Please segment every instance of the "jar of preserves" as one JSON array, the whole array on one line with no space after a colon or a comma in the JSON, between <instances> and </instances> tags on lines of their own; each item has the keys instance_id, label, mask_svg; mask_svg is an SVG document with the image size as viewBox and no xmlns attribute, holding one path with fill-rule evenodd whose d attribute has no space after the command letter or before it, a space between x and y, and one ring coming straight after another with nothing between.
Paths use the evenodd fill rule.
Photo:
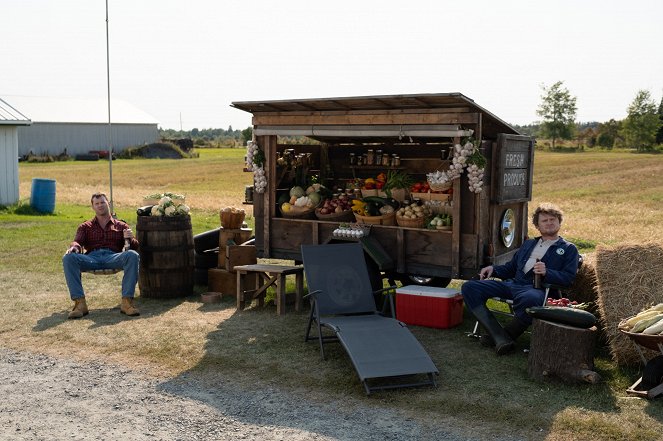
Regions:
<instances>
[{"instance_id":1,"label":"jar of preserves","mask_svg":"<svg viewBox=\"0 0 663 441\"><path fill-rule=\"evenodd\" d=\"M389 154L388 153L384 153L382 156L381 166L390 166L391 162L391 159Z\"/></svg>"},{"instance_id":2,"label":"jar of preserves","mask_svg":"<svg viewBox=\"0 0 663 441\"><path fill-rule=\"evenodd\" d=\"M350 165L356 165L356 160L355 153L350 153L349 160L350 161Z\"/></svg>"},{"instance_id":3,"label":"jar of preserves","mask_svg":"<svg viewBox=\"0 0 663 441\"><path fill-rule=\"evenodd\" d=\"M376 150L375 159L375 164L377 165L381 165L382 163L383 153L381 149L377 149L379 150Z\"/></svg>"},{"instance_id":4,"label":"jar of preserves","mask_svg":"<svg viewBox=\"0 0 663 441\"><path fill-rule=\"evenodd\" d=\"M394 154L392 158L392 166L397 167L401 165L401 161L399 156L395 154Z\"/></svg>"},{"instance_id":5,"label":"jar of preserves","mask_svg":"<svg viewBox=\"0 0 663 441\"><path fill-rule=\"evenodd\" d=\"M368 149L366 154L366 165L374 165L375 163L375 155L373 149Z\"/></svg>"}]
</instances>

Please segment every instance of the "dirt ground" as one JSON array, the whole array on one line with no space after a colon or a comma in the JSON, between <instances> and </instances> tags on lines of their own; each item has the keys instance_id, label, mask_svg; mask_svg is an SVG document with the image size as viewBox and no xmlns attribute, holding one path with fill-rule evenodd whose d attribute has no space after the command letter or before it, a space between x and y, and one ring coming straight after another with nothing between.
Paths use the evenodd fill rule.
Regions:
<instances>
[{"instance_id":1,"label":"dirt ground","mask_svg":"<svg viewBox=\"0 0 663 441\"><path fill-rule=\"evenodd\" d=\"M428 427L383 408L329 400L324 402L302 399L270 387L253 390L244 390L225 379L211 386L185 375L175 380L157 378L123 367L91 362L76 362L44 355L0 349L0 439L23 440L294 440L460 440L480 439L466 433L457 433L441 427Z\"/></svg>"}]
</instances>

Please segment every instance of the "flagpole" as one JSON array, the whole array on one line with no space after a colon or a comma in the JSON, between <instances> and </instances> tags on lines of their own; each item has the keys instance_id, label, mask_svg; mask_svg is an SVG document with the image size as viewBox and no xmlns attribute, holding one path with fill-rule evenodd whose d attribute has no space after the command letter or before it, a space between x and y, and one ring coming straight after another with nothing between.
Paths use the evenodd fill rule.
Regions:
<instances>
[{"instance_id":1,"label":"flagpole","mask_svg":"<svg viewBox=\"0 0 663 441\"><path fill-rule=\"evenodd\" d=\"M111 116L110 82L109 55L109 28L108 5L108 0L105 1L106 7L106 46L107 80L107 93L108 115L108 148L110 188L110 211L113 216L114 214L113 181L112 167L113 155L112 135Z\"/></svg>"}]
</instances>

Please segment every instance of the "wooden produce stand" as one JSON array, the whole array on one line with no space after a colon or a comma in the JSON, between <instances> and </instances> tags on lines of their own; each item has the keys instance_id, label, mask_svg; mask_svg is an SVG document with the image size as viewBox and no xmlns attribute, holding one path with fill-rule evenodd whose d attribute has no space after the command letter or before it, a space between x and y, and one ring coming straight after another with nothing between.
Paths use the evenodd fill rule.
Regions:
<instances>
[{"instance_id":1,"label":"wooden produce stand","mask_svg":"<svg viewBox=\"0 0 663 441\"><path fill-rule=\"evenodd\" d=\"M447 168L455 145L470 135L478 141L479 150L487 160L482 193L470 193L466 173L453 181L453 194L449 209L454 220L450 230L403 227L396 225L374 225L370 234L390 256L391 268L381 268L380 276L403 281L416 274L431 284L444 287L452 278L471 279L484 265L506 263L524 242L527 231L528 202L531 198L534 146L534 140L517 132L514 128L460 93L352 97L271 101L233 102L234 107L252 113L254 141L265 156L264 169L267 185L263 193L254 192L255 242L259 257L301 261L301 244L324 244L339 225L338 221L283 217L279 201L295 183L293 179L314 178L329 189L346 188L356 178L363 179L392 171L405 172L416 181L425 181L427 173ZM363 155L370 150L399 160L388 163L351 165L349 158ZM309 144L283 144L278 139L286 136L304 136L311 140ZM286 157L303 157L300 168L287 169L282 159Z\"/></svg>"}]
</instances>

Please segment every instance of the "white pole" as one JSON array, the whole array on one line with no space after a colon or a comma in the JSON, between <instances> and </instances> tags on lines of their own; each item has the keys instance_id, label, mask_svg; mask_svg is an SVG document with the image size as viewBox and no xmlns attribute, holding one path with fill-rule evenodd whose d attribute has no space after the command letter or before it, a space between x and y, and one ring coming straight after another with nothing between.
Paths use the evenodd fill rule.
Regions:
<instances>
[{"instance_id":1,"label":"white pole","mask_svg":"<svg viewBox=\"0 0 663 441\"><path fill-rule=\"evenodd\" d=\"M114 209L113 186L112 164L113 158L112 159L113 152L112 137L111 114L110 88L109 49L109 29L108 6L108 0L106 0L106 31L107 75L107 90L108 112L108 147L109 163L110 207L111 214L115 215Z\"/></svg>"}]
</instances>

